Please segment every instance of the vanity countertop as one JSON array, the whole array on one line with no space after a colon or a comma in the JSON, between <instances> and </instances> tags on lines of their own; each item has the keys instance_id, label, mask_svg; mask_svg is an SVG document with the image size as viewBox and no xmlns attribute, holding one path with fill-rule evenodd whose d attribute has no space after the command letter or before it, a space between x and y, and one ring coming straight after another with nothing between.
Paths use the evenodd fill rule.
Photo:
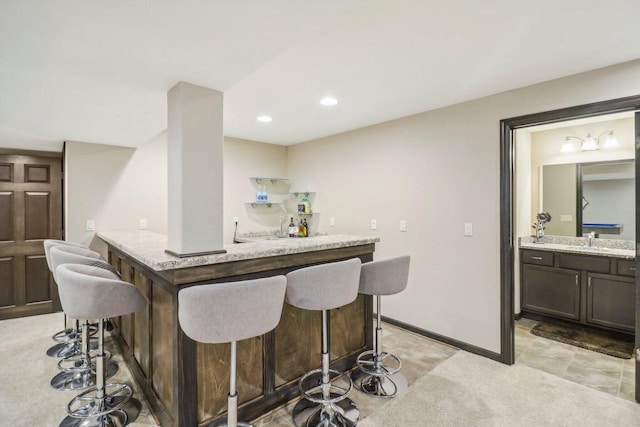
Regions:
<instances>
[{"instance_id":1,"label":"vanity countertop","mask_svg":"<svg viewBox=\"0 0 640 427\"><path fill-rule=\"evenodd\" d=\"M524 249L560 252L611 257L627 259L635 259L635 245L632 241L609 239L593 239L592 246L588 246L588 239L580 237L550 236L545 236L544 243L534 243L532 235L519 238L519 248Z\"/></svg>"},{"instance_id":2,"label":"vanity countertop","mask_svg":"<svg viewBox=\"0 0 640 427\"><path fill-rule=\"evenodd\" d=\"M106 242L121 250L153 270L160 271L222 263L244 260L324 250L371 244L379 241L378 237L361 236L341 234L299 238L266 239L265 237L258 237L254 240L243 243L223 246L227 253L179 258L165 253L168 240L166 235L147 231L102 231L97 233L97 236Z\"/></svg>"}]
</instances>

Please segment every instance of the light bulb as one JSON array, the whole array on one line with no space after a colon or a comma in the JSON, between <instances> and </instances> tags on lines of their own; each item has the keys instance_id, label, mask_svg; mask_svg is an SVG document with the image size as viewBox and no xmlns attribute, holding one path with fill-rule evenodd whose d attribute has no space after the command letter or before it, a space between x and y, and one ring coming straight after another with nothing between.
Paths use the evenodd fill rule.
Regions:
<instances>
[{"instance_id":1,"label":"light bulb","mask_svg":"<svg viewBox=\"0 0 640 427\"><path fill-rule=\"evenodd\" d=\"M562 146L560 151L563 153L567 153L576 151L575 145L571 142L571 141L568 137L564 139L566 140Z\"/></svg>"},{"instance_id":2,"label":"light bulb","mask_svg":"<svg viewBox=\"0 0 640 427\"><path fill-rule=\"evenodd\" d=\"M596 139L589 134L587 136L582 143L581 150L584 151L591 151L598 150L598 144Z\"/></svg>"},{"instance_id":3,"label":"light bulb","mask_svg":"<svg viewBox=\"0 0 640 427\"><path fill-rule=\"evenodd\" d=\"M611 132L608 133L605 143L603 145L604 148L610 148L608 149L616 148L620 146L620 144L617 138L614 134L612 130Z\"/></svg>"}]
</instances>

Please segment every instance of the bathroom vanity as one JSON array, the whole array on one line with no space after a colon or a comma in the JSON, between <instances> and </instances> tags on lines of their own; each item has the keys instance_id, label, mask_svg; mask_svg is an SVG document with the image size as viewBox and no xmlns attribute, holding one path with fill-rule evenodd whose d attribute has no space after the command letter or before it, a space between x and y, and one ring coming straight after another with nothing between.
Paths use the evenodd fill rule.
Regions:
<instances>
[{"instance_id":1,"label":"bathroom vanity","mask_svg":"<svg viewBox=\"0 0 640 427\"><path fill-rule=\"evenodd\" d=\"M520 244L520 274L521 312L552 317L601 328L631 333L635 332L635 252L631 241L629 245L620 241L596 239L597 246L588 247L587 238L562 238L555 241L551 238L540 244L534 243L529 239L523 238Z\"/></svg>"}]
</instances>

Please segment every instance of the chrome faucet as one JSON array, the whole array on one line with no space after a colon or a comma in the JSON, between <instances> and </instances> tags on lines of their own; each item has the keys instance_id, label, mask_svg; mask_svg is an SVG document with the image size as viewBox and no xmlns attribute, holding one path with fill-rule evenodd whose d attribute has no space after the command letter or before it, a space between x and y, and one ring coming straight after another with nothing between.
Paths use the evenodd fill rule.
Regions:
<instances>
[{"instance_id":1,"label":"chrome faucet","mask_svg":"<svg viewBox=\"0 0 640 427\"><path fill-rule=\"evenodd\" d=\"M592 247L593 241L596 237L595 232L589 232L591 233L587 233L587 241L588 247Z\"/></svg>"}]
</instances>

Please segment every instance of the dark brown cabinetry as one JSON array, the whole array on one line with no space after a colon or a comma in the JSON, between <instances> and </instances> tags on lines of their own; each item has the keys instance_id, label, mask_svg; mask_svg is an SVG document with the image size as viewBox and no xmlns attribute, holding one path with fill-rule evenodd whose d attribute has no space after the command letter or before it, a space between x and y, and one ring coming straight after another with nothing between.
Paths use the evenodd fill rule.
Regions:
<instances>
[{"instance_id":1,"label":"dark brown cabinetry","mask_svg":"<svg viewBox=\"0 0 640 427\"><path fill-rule=\"evenodd\" d=\"M554 317L608 329L630 332L635 332L635 261L610 257L557 252L521 249L521 306L522 312Z\"/></svg>"},{"instance_id":2,"label":"dark brown cabinetry","mask_svg":"<svg viewBox=\"0 0 640 427\"><path fill-rule=\"evenodd\" d=\"M580 271L537 266L524 264L522 270L522 305L524 309L568 319L580 320Z\"/></svg>"},{"instance_id":3,"label":"dark brown cabinetry","mask_svg":"<svg viewBox=\"0 0 640 427\"><path fill-rule=\"evenodd\" d=\"M587 323L629 331L634 331L635 321L635 281L632 279L608 275L594 274L587 274L586 321Z\"/></svg>"}]
</instances>

